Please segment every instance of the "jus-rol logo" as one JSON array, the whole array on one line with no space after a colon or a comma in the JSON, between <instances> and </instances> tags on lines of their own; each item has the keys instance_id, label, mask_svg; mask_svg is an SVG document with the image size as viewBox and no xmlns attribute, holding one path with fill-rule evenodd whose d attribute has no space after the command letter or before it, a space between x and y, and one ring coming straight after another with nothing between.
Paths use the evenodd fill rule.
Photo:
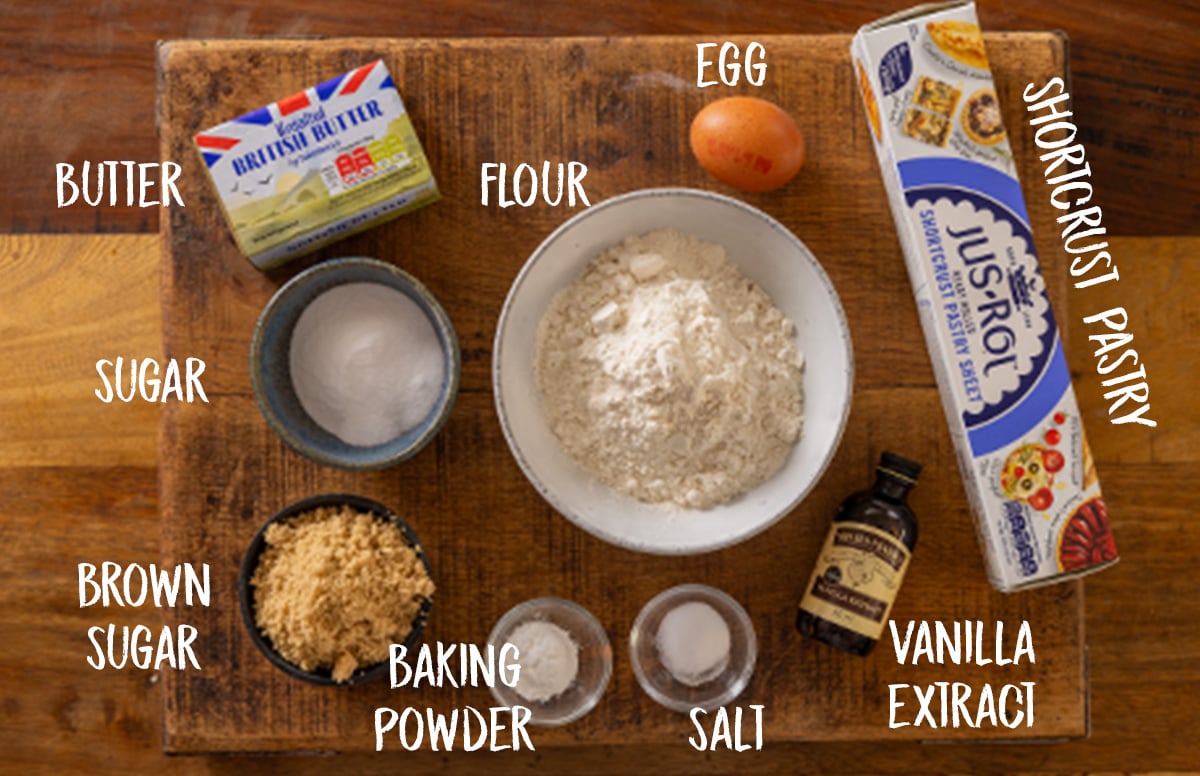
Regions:
<instances>
[{"instance_id":1,"label":"jus-rol logo","mask_svg":"<svg viewBox=\"0 0 1200 776\"><path fill-rule=\"evenodd\" d=\"M974 192L941 186L928 186L905 191L911 217L915 220L934 282L930 285L935 318L949 338L954 366L951 372L966 428L971 429L990 423L1021 403L1040 381L1056 349L1056 328L1027 225L1003 206ZM1025 425L1023 416L1005 419L1004 425ZM1014 438L1025 430L1011 427L1003 436Z\"/></svg>"}]
</instances>

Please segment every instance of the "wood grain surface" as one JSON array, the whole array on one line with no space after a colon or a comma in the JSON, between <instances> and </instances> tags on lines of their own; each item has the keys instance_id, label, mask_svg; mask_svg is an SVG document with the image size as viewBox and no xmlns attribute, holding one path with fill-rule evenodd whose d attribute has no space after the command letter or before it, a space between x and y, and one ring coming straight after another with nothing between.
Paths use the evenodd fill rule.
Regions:
<instances>
[{"instance_id":1,"label":"wood grain surface","mask_svg":"<svg viewBox=\"0 0 1200 776\"><path fill-rule=\"evenodd\" d=\"M688 720L659 707L638 688L622 653L635 614L654 594L675 584L701 580L726 590L749 609L759 635L759 666L742 702L767 705L767 740L1070 738L1087 734L1080 582L1016 595L998 595L986 582L952 449L849 63L848 36L763 38L780 62L761 94L799 116L812 162L792 185L773 193L742 198L773 214L807 242L839 288L855 344L856 388L852 418L831 469L801 507L770 531L730 549L693 558L652 558L606 545L560 519L524 479L503 440L491 395L490 347L501 302L527 255L569 212L544 205L506 210L479 205L479 169L485 161L577 160L589 165L585 185L592 202L647 185L683 185L720 189L691 159L682 127L716 92L694 88L695 44L690 38L451 41L190 42L167 44L160 52L162 154L182 164L186 209L172 209L164 234L163 297L165 353L206 358L213 405L172 404L164 409L160 465L164 562L211 562L219 607L167 615L209 633L201 660L206 670L165 675L165 743L170 751L358 750L374 748L372 710L378 706L450 708L488 704L487 690L392 692L383 684L335 692L295 682L263 660L243 630L232 584L249 540L265 519L291 501L320 492L357 492L399 508L423 539L439 589L426 640L481 643L500 614L524 599L551 594L571 598L594 612L611 635L618 658L611 687L596 710L567 728L537 731L542 746L661 743L687 736ZM404 465L372 474L343 473L305 461L272 434L256 409L246 369L250 330L273 291L313 258L262 275L234 247L191 142L195 132L382 55L401 92L439 180L442 202L325 249L317 257L364 254L397 263L421 279L442 302L460 334L464 386L450 420L433 445ZM868 483L881 450L901 449L928 467L912 504L922 520L922 543L893 616L897 619L1004 621L1010 632L1027 619L1036 633L1037 663L998 670L940 666L898 667L890 648L862 661L801 641L792 626L798 594L838 501ZM997 684L1037 681L1037 723L1022 728L888 727L888 683L928 684L941 680ZM1024 83L1064 71L1063 41L1051 34L993 35L987 42L1002 103L1012 105ZM1053 214L1047 201L1030 200L1035 234L1053 238ZM1050 288L1061 317L1067 309L1061 274ZM1009 116L1014 148L1025 147L1024 124ZM225 75L243 61L257 76L230 82ZM1031 178L1032 160L1019 159L1020 174Z\"/></svg>"},{"instance_id":2,"label":"wood grain surface","mask_svg":"<svg viewBox=\"0 0 1200 776\"><path fill-rule=\"evenodd\" d=\"M0 418L4 431L0 438L0 465L88 466L99 456L117 465L156 466L157 455L143 444L147 434L158 427L157 406L143 401L102 403L93 392L105 389L95 366L101 360L160 358L161 346L129 350L161 332L159 312L136 303L150 294L157 294L157 277L144 272L145 239L131 235L108 235L84 241L68 236L13 236L5 238L0 258L0 277L5 278L5 302L0 307L0 356L6 365L0 372ZM97 406L121 421L110 426L93 424ZM105 370L111 379L116 374L110 365Z\"/></svg>"},{"instance_id":3,"label":"wood grain surface","mask_svg":"<svg viewBox=\"0 0 1200 776\"><path fill-rule=\"evenodd\" d=\"M162 676L143 671L97 672L86 666L88 626L159 622L156 609L79 609L74 566L79 561L156 562L159 556L156 472L150 465L121 466L123 452L98 442L106 436L136 436L143 460L153 460L157 439L150 424L128 422L129 414L95 402L83 404L79 430L96 440L89 463L54 467L39 462L35 441L11 445L0 471L0 546L0 750L0 771L25 774L272 773L579 773L645 772L649 762L660 773L1156 773L1193 771L1200 760L1200 742L1192 734L1200 707L1200 602L1191 583L1200 536L1192 484L1200 479L1200 427L1176 413L1195 409L1188 368L1194 368L1197 343L1178 329L1200 289L1200 240L1114 239L1113 253L1122 257L1122 281L1105 300L1132 305L1138 298L1153 300L1132 314L1146 336L1141 352L1164 404L1163 427L1154 431L1121 429L1101 443L1103 409L1085 335L1075 324L1078 292L1072 292L1068 358L1093 442L1122 553L1122 563L1086 581L1091 730L1086 742L1010 745L886 743L771 744L756 754L701 756L679 739L664 745L554 747L526 755L463 757L427 752L294 757L164 757L162 750ZM122 238L122 251L105 250L112 237L27 238L0 236L0 255L11 257L0 292L0 311L21 297L53 286L67 300L122 296L130 314L153 321L159 303L152 284L158 273L158 240L150 236ZM73 364L92 360L87 306L65 303L37 318L5 321L3 344L21 347L29 341ZM37 406L35 394L68 397L75 375L58 373L20 391L0 393L0 421ZM121 340L129 353L156 353L160 342L157 329ZM1177 444L1172 460L1150 461L1151 443L1169 431ZM61 270L69 279L96 272L86 284L42 272L53 256L67 256ZM1048 275L1066 269L1052 260L1044 266ZM0 422L0 434L6 442L10 426Z\"/></svg>"},{"instance_id":4,"label":"wood grain surface","mask_svg":"<svg viewBox=\"0 0 1200 776\"><path fill-rule=\"evenodd\" d=\"M382 3L369 0L292 0L286 4L215 0L182 12L152 0L124 0L118 3L8 2L0 36L5 65L0 71L0 105L6 118L6 142L0 146L0 169L13 171L0 195L0 229L7 231L156 231L156 209L55 207L54 164L106 159L158 161L154 124L154 44L159 39L283 36L463 37L620 35L684 33L715 41L727 35L850 33L866 22L915 4L915 0L853 0L835 3L746 0L739 2L608 0L603 3L578 3L567 0L451 0L422 3ZM1200 124L1197 82L1200 60L1194 32L1200 25L1200 7L1196 3L1153 0L1138 2L1072 0L1050 3L1033 0L981 0L978 13L985 30L1062 30L1070 37L1075 118L1088 149L1099 201L1112 234L1197 234L1200 185L1188 171L1195 165ZM245 66L230 77L247 75Z\"/></svg>"}]
</instances>

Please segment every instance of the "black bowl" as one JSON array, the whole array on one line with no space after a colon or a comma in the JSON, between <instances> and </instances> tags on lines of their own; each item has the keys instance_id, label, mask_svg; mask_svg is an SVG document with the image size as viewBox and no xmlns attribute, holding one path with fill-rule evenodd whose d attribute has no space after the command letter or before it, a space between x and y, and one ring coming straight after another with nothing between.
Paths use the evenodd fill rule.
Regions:
<instances>
[{"instance_id":1,"label":"black bowl","mask_svg":"<svg viewBox=\"0 0 1200 776\"><path fill-rule=\"evenodd\" d=\"M268 526L320 507L346 505L358 510L370 513L393 524L400 530L409 546L413 548L424 566L427 574L432 575L427 557L413 529L395 512L374 500L351 494L321 494L292 503L271 517L257 532L244 557L238 580L240 606L244 622L252 640L269 661L291 676L316 684L337 686L360 684L378 678L388 672L388 661L360 668L345 682L334 682L330 669L306 671L284 659L277 651L269 638L262 633L256 624L250 582L266 544L264 536ZM412 630L403 644L411 651L421 637L432 606L432 600L426 597L414 620Z\"/></svg>"}]
</instances>

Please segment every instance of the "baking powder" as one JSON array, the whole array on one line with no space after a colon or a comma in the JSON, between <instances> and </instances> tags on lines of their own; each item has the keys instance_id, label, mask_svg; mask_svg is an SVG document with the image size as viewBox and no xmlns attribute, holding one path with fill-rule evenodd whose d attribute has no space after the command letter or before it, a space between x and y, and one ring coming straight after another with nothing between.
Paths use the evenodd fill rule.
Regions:
<instances>
[{"instance_id":1,"label":"baking powder","mask_svg":"<svg viewBox=\"0 0 1200 776\"><path fill-rule=\"evenodd\" d=\"M531 620L518 626L506 640L517 648L520 671L515 691L528 701L543 703L561 695L574 681L578 672L578 646L567 631L554 623L538 620Z\"/></svg>"}]
</instances>

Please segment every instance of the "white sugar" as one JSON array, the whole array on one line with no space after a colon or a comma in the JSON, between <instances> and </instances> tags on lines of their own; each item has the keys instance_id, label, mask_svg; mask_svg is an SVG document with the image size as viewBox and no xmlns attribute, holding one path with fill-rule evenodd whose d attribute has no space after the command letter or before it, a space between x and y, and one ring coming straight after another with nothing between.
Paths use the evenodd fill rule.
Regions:
<instances>
[{"instance_id":1,"label":"white sugar","mask_svg":"<svg viewBox=\"0 0 1200 776\"><path fill-rule=\"evenodd\" d=\"M290 351L290 366L294 390L303 408L316 423L349 445L367 447L387 443L420 424L436 406L445 378L445 356L436 330L424 311L404 293L376 283L352 283L334 287L317 297L301 314L293 333Z\"/></svg>"}]
</instances>

